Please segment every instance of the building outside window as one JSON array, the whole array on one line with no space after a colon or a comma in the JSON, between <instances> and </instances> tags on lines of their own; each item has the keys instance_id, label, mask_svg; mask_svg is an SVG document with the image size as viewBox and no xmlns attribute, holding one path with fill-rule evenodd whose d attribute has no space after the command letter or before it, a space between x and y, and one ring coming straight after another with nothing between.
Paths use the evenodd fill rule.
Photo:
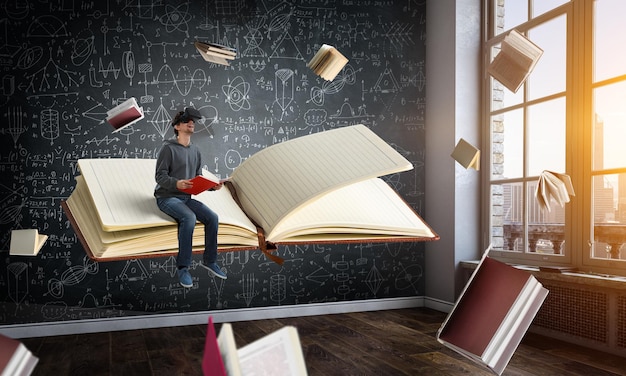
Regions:
<instances>
[{"instance_id":1,"label":"building outside window","mask_svg":"<svg viewBox=\"0 0 626 376\"><path fill-rule=\"evenodd\" d=\"M484 217L493 255L506 261L537 265L571 265L582 271L626 275L626 133L626 47L626 26L621 15L626 14L626 2L618 0L487 0L485 44L485 69L499 52L502 39L514 28L545 51L523 86L514 93L484 72L485 120L489 130L486 144L489 169L485 178L488 206ZM571 177L576 195L563 208L552 200L549 211L541 209L535 199L538 177L543 170L565 173Z\"/></svg>"}]
</instances>

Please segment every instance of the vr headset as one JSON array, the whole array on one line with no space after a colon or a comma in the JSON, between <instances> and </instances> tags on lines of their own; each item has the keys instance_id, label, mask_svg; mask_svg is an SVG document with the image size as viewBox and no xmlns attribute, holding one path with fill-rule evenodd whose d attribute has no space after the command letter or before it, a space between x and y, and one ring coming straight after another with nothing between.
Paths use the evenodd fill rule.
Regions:
<instances>
[{"instance_id":1,"label":"vr headset","mask_svg":"<svg viewBox=\"0 0 626 376\"><path fill-rule=\"evenodd\" d=\"M189 107L186 107L184 111L180 118L177 120L180 122L187 122L190 120L202 119L202 117L203 117L199 111L193 108ZM174 123L171 125L175 125Z\"/></svg>"}]
</instances>

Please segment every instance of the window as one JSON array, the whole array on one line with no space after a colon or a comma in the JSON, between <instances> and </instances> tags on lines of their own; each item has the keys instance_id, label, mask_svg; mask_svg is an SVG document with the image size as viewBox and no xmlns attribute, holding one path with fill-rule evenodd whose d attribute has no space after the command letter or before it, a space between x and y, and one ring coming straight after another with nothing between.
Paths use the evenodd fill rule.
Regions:
<instances>
[{"instance_id":1,"label":"window","mask_svg":"<svg viewBox=\"0 0 626 376\"><path fill-rule=\"evenodd\" d=\"M572 265L584 271L626 275L626 199L626 49L619 47L626 44L626 25L621 18L626 10L626 2L617 0L490 0L487 14L486 67L497 54L503 37L514 28L543 49L543 54L530 76L515 94L485 73L485 121L489 126L486 156L490 157L486 192L489 200L485 217L494 255L506 261L538 265L543 264ZM563 208L553 201L549 211L540 209L534 198L537 179L544 169L570 174L576 194Z\"/></svg>"}]
</instances>

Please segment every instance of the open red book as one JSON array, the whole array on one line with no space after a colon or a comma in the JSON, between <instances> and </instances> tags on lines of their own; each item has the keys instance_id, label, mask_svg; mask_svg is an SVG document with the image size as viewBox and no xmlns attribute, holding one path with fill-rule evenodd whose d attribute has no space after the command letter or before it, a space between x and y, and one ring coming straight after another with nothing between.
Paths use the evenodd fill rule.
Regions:
<instances>
[{"instance_id":1,"label":"open red book","mask_svg":"<svg viewBox=\"0 0 626 376\"><path fill-rule=\"evenodd\" d=\"M224 182L214 175L206 170L203 170L203 175L199 175L190 180L193 184L193 186L189 188L185 189L181 189L181 191L194 195L196 195L207 190L211 189L222 182Z\"/></svg>"}]
</instances>

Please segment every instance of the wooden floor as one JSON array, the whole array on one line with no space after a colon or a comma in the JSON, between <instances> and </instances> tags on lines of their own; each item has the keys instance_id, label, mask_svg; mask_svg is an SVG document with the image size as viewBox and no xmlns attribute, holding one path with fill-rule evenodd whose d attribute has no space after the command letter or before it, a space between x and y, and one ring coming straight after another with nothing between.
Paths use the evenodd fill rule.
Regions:
<instances>
[{"instance_id":1,"label":"wooden floor","mask_svg":"<svg viewBox=\"0 0 626 376\"><path fill-rule=\"evenodd\" d=\"M407 309L263 320L233 323L238 348L285 325L295 325L298 329L309 375L488 375L492 374L441 345L435 340L435 334L446 314L426 308ZM40 359L33 375L201 375L201 362L207 325L188 326L116 332L21 339L23 343ZM626 358L587 349L528 332L503 374L512 375L626 375Z\"/></svg>"}]
</instances>

